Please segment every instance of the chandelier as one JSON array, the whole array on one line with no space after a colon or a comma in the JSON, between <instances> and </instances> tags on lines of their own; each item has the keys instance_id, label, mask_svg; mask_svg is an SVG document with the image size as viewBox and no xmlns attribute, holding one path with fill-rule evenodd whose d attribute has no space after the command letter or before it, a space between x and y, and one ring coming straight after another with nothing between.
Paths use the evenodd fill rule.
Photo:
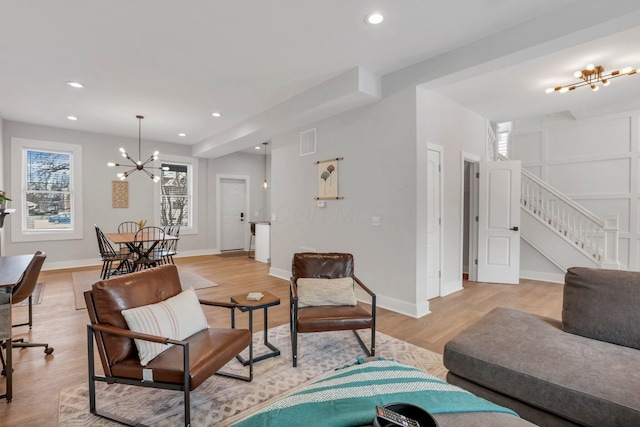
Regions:
<instances>
[{"instance_id":1,"label":"chandelier","mask_svg":"<svg viewBox=\"0 0 640 427\"><path fill-rule=\"evenodd\" d=\"M614 71L608 74L604 74L604 69L601 65L596 66L592 64L588 64L583 70L579 70L574 73L574 77L582 79L580 81L563 86L552 87L546 89L546 93L551 93L558 92L563 93L574 90L579 87L586 86L588 85L593 91L598 91L600 86L607 86L610 84L610 80L627 75L632 75L638 73L640 69L634 69L631 67L627 67L620 70Z\"/></svg>"},{"instance_id":2,"label":"chandelier","mask_svg":"<svg viewBox=\"0 0 640 427\"><path fill-rule=\"evenodd\" d=\"M117 173L117 177L121 180L124 180L132 173L139 170L144 172L155 182L159 182L161 177L150 172L149 169L169 170L169 167L157 167L147 166L149 163L158 159L159 152L155 151L147 160L143 162L140 160L134 161L124 148L121 147L119 150L124 158L128 159L131 163L131 165L126 165L110 162L106 165L110 167L125 167L130 169L124 172ZM141 121L144 117L140 115L135 116L139 121L138 149L138 159L142 158L141 157Z\"/></svg>"}]
</instances>

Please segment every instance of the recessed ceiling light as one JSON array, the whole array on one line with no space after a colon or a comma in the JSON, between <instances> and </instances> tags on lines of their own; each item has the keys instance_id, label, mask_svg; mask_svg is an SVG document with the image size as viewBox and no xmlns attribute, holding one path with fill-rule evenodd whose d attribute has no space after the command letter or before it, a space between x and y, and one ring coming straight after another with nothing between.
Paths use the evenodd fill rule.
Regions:
<instances>
[{"instance_id":1,"label":"recessed ceiling light","mask_svg":"<svg viewBox=\"0 0 640 427\"><path fill-rule=\"evenodd\" d=\"M82 83L73 81L68 81L67 84L68 85L75 88L82 88L85 86Z\"/></svg>"},{"instance_id":2,"label":"recessed ceiling light","mask_svg":"<svg viewBox=\"0 0 640 427\"><path fill-rule=\"evenodd\" d=\"M259 146L255 146L254 148L255 150L259 150L262 148Z\"/></svg>"},{"instance_id":3,"label":"recessed ceiling light","mask_svg":"<svg viewBox=\"0 0 640 427\"><path fill-rule=\"evenodd\" d=\"M376 12L370 14L365 17L365 22L369 24L375 25L379 24L384 21L384 16L381 14Z\"/></svg>"},{"instance_id":4,"label":"recessed ceiling light","mask_svg":"<svg viewBox=\"0 0 640 427\"><path fill-rule=\"evenodd\" d=\"M214 117L221 117L222 114L218 112L213 112L212 115Z\"/></svg>"},{"instance_id":5,"label":"recessed ceiling light","mask_svg":"<svg viewBox=\"0 0 640 427\"><path fill-rule=\"evenodd\" d=\"M178 136L183 137L187 136L186 135L185 133L179 133Z\"/></svg>"},{"instance_id":6,"label":"recessed ceiling light","mask_svg":"<svg viewBox=\"0 0 640 427\"><path fill-rule=\"evenodd\" d=\"M70 120L75 121L79 119L75 116L67 116L67 119Z\"/></svg>"}]
</instances>

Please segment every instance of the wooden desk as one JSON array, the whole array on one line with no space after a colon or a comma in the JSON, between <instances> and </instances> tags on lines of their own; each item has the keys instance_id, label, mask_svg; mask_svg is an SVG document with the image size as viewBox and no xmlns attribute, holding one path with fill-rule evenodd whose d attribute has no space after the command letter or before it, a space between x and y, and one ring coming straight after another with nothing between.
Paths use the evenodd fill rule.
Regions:
<instances>
[{"instance_id":1,"label":"wooden desk","mask_svg":"<svg viewBox=\"0 0 640 427\"><path fill-rule=\"evenodd\" d=\"M5 256L0 256L0 287L8 287L12 288L18 281L35 255L31 254L29 255Z\"/></svg>"},{"instance_id":2,"label":"wooden desk","mask_svg":"<svg viewBox=\"0 0 640 427\"><path fill-rule=\"evenodd\" d=\"M30 255L6 256L0 256L0 288L6 288L0 290L3 294L0 297L0 341L6 341L6 366L5 371L6 385L6 389L5 393L0 395L0 398L6 398L9 403L12 399L12 356L11 333L12 329L11 310L11 289L15 286L22 276L34 256L33 254Z\"/></svg>"}]
</instances>

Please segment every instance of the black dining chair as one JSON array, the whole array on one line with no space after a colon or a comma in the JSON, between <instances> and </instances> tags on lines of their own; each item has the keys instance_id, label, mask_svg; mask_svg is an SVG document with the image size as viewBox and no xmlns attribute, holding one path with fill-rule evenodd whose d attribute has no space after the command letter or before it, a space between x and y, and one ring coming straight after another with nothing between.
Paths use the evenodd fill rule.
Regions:
<instances>
[{"instance_id":1,"label":"black dining chair","mask_svg":"<svg viewBox=\"0 0 640 427\"><path fill-rule=\"evenodd\" d=\"M143 227L135 233L134 244L138 252L138 257L134 260L135 270L140 270L158 266L164 264L163 248L165 248L165 232L162 228L154 226L147 227Z\"/></svg>"},{"instance_id":2,"label":"black dining chair","mask_svg":"<svg viewBox=\"0 0 640 427\"><path fill-rule=\"evenodd\" d=\"M163 264L174 264L173 258L177 253L177 249L178 239L165 239L164 245L161 249L161 255L163 259ZM179 238L180 230L180 224L173 224L165 227L165 234L174 237Z\"/></svg>"},{"instance_id":3,"label":"black dining chair","mask_svg":"<svg viewBox=\"0 0 640 427\"><path fill-rule=\"evenodd\" d=\"M127 246L123 249L115 250L100 228L94 224L101 258L103 263L100 276L103 280L108 278L113 275L128 273L133 272L133 255Z\"/></svg>"},{"instance_id":4,"label":"black dining chair","mask_svg":"<svg viewBox=\"0 0 640 427\"><path fill-rule=\"evenodd\" d=\"M135 233L138 231L139 227L137 222L133 221L123 221L125 222L121 222L118 226L118 233ZM120 244L120 249L122 250L126 250L124 249L130 250L126 244Z\"/></svg>"}]
</instances>

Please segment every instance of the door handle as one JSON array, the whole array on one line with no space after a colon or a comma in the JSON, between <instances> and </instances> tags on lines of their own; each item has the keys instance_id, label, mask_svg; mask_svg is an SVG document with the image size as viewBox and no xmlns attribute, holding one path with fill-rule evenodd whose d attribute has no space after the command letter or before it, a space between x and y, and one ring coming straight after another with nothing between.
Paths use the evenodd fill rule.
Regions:
<instances>
[{"instance_id":1,"label":"door handle","mask_svg":"<svg viewBox=\"0 0 640 427\"><path fill-rule=\"evenodd\" d=\"M241 222L244 221L244 214L242 211L240 214L240 220Z\"/></svg>"},{"instance_id":2,"label":"door handle","mask_svg":"<svg viewBox=\"0 0 640 427\"><path fill-rule=\"evenodd\" d=\"M517 226L513 227L511 227L510 230L515 231L519 231L519 227Z\"/></svg>"}]
</instances>

